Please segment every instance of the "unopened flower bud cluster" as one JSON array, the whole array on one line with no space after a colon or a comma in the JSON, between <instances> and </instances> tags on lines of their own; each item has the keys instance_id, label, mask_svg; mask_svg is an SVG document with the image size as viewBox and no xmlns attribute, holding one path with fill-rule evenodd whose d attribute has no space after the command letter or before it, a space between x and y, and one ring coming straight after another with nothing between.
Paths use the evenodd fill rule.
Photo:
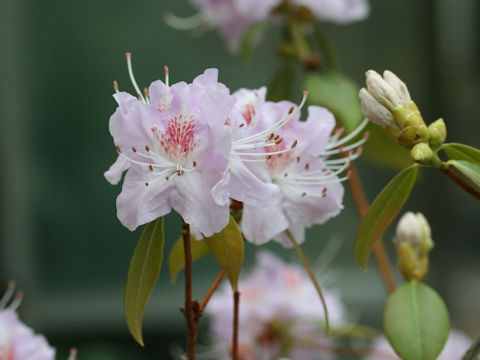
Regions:
<instances>
[{"instance_id":1,"label":"unopened flower bud cluster","mask_svg":"<svg viewBox=\"0 0 480 360\"><path fill-rule=\"evenodd\" d=\"M388 70L384 72L383 77L379 74L372 70L366 72L366 88L360 89L360 95L363 113L371 121L383 127L387 135L397 142L411 151L411 155L414 161L421 163L427 163L432 159L433 151L443 144L446 138L446 127L443 119L439 119L432 123L427 127L417 106L412 99L405 83L398 78L395 74Z\"/></svg>"},{"instance_id":2,"label":"unopened flower bud cluster","mask_svg":"<svg viewBox=\"0 0 480 360\"><path fill-rule=\"evenodd\" d=\"M431 234L431 230L427 220L422 213L418 213L408 212L403 215L398 224L394 241L398 256L398 266L402 274L407 281L414 280L421 281L427 275L429 263L428 254L434 246Z\"/></svg>"}]
</instances>

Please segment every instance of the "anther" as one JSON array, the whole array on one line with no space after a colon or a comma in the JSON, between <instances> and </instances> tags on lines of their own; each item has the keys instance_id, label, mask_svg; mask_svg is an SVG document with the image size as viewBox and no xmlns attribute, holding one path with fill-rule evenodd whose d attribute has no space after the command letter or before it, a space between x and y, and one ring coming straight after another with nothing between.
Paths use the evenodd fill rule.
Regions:
<instances>
[{"instance_id":1,"label":"anther","mask_svg":"<svg viewBox=\"0 0 480 360\"><path fill-rule=\"evenodd\" d=\"M193 161L193 167L196 167L197 166L197 162L195 161Z\"/></svg>"},{"instance_id":2,"label":"anther","mask_svg":"<svg viewBox=\"0 0 480 360\"><path fill-rule=\"evenodd\" d=\"M303 91L303 95L308 96L309 94L309 92L307 91Z\"/></svg>"},{"instance_id":3,"label":"anther","mask_svg":"<svg viewBox=\"0 0 480 360\"><path fill-rule=\"evenodd\" d=\"M267 160L268 158L268 160L272 158L272 156L271 155L267 155L266 158Z\"/></svg>"},{"instance_id":4,"label":"anther","mask_svg":"<svg viewBox=\"0 0 480 360\"><path fill-rule=\"evenodd\" d=\"M299 163L301 159L300 156L296 156L298 157L296 159L297 163Z\"/></svg>"},{"instance_id":5,"label":"anther","mask_svg":"<svg viewBox=\"0 0 480 360\"><path fill-rule=\"evenodd\" d=\"M310 166L309 167L309 163L306 163L305 168L305 170L309 170Z\"/></svg>"},{"instance_id":6,"label":"anther","mask_svg":"<svg viewBox=\"0 0 480 360\"><path fill-rule=\"evenodd\" d=\"M147 88L145 87L143 90L144 95L147 99L149 96L149 92Z\"/></svg>"},{"instance_id":7,"label":"anther","mask_svg":"<svg viewBox=\"0 0 480 360\"><path fill-rule=\"evenodd\" d=\"M169 181L170 177L168 176L166 176L165 179L167 181Z\"/></svg>"},{"instance_id":8,"label":"anther","mask_svg":"<svg viewBox=\"0 0 480 360\"><path fill-rule=\"evenodd\" d=\"M137 151L137 149L136 148L132 146L132 151L136 153Z\"/></svg>"},{"instance_id":9,"label":"anther","mask_svg":"<svg viewBox=\"0 0 480 360\"><path fill-rule=\"evenodd\" d=\"M276 141L277 140L280 138L280 134L279 136L278 134L272 139Z\"/></svg>"},{"instance_id":10,"label":"anther","mask_svg":"<svg viewBox=\"0 0 480 360\"><path fill-rule=\"evenodd\" d=\"M120 91L119 90L118 82L115 80L113 82L113 87L116 92Z\"/></svg>"},{"instance_id":11,"label":"anther","mask_svg":"<svg viewBox=\"0 0 480 360\"><path fill-rule=\"evenodd\" d=\"M288 175L288 173L286 173L285 172L284 177L287 177Z\"/></svg>"},{"instance_id":12,"label":"anther","mask_svg":"<svg viewBox=\"0 0 480 360\"><path fill-rule=\"evenodd\" d=\"M244 123L243 123L239 125L240 128L244 126L246 124Z\"/></svg>"},{"instance_id":13,"label":"anther","mask_svg":"<svg viewBox=\"0 0 480 360\"><path fill-rule=\"evenodd\" d=\"M131 57L131 53L130 52L126 52L125 55L127 58Z\"/></svg>"},{"instance_id":14,"label":"anther","mask_svg":"<svg viewBox=\"0 0 480 360\"><path fill-rule=\"evenodd\" d=\"M164 68L164 74L165 76L169 75L169 70L168 66L165 65Z\"/></svg>"},{"instance_id":15,"label":"anther","mask_svg":"<svg viewBox=\"0 0 480 360\"><path fill-rule=\"evenodd\" d=\"M292 114L294 110L294 106L291 106L288 112L288 115Z\"/></svg>"},{"instance_id":16,"label":"anther","mask_svg":"<svg viewBox=\"0 0 480 360\"><path fill-rule=\"evenodd\" d=\"M363 153L363 147L359 147L356 151L357 154L360 155Z\"/></svg>"},{"instance_id":17,"label":"anther","mask_svg":"<svg viewBox=\"0 0 480 360\"><path fill-rule=\"evenodd\" d=\"M117 152L121 153L122 151L120 146L118 144L116 147Z\"/></svg>"},{"instance_id":18,"label":"anther","mask_svg":"<svg viewBox=\"0 0 480 360\"><path fill-rule=\"evenodd\" d=\"M149 165L149 170L152 171L154 170L152 165Z\"/></svg>"},{"instance_id":19,"label":"anther","mask_svg":"<svg viewBox=\"0 0 480 360\"><path fill-rule=\"evenodd\" d=\"M176 172L178 176L182 175L182 171L179 169L177 169Z\"/></svg>"},{"instance_id":20,"label":"anther","mask_svg":"<svg viewBox=\"0 0 480 360\"><path fill-rule=\"evenodd\" d=\"M297 145L298 141L296 140L295 139L291 146L291 149L294 149Z\"/></svg>"},{"instance_id":21,"label":"anther","mask_svg":"<svg viewBox=\"0 0 480 360\"><path fill-rule=\"evenodd\" d=\"M270 140L274 139L275 135L274 133L271 133L268 139L268 141L272 141Z\"/></svg>"},{"instance_id":22,"label":"anther","mask_svg":"<svg viewBox=\"0 0 480 360\"><path fill-rule=\"evenodd\" d=\"M304 192L300 195L303 197L305 197L307 195L306 192Z\"/></svg>"},{"instance_id":23,"label":"anther","mask_svg":"<svg viewBox=\"0 0 480 360\"><path fill-rule=\"evenodd\" d=\"M277 145L281 144L283 142L283 138L281 138L275 141L276 146Z\"/></svg>"},{"instance_id":24,"label":"anther","mask_svg":"<svg viewBox=\"0 0 480 360\"><path fill-rule=\"evenodd\" d=\"M146 144L145 149L148 153L150 151L150 147L147 145Z\"/></svg>"},{"instance_id":25,"label":"anther","mask_svg":"<svg viewBox=\"0 0 480 360\"><path fill-rule=\"evenodd\" d=\"M149 183L147 182L146 181L145 186L149 186Z\"/></svg>"},{"instance_id":26,"label":"anther","mask_svg":"<svg viewBox=\"0 0 480 360\"><path fill-rule=\"evenodd\" d=\"M363 137L364 139L368 139L370 135L370 132L368 131L364 133Z\"/></svg>"}]
</instances>

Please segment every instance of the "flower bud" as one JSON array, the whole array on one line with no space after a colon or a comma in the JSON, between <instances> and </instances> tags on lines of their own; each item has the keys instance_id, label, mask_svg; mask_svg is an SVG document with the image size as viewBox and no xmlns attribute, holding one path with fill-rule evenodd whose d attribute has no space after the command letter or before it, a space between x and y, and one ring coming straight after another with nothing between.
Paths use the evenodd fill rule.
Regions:
<instances>
[{"instance_id":1,"label":"flower bud","mask_svg":"<svg viewBox=\"0 0 480 360\"><path fill-rule=\"evenodd\" d=\"M387 135L406 148L411 149L415 144L428 142L428 131L423 119L418 108L411 98L406 84L399 79L395 74L388 70L384 72L383 77L373 70L369 70L366 74L366 80L367 88L362 88L359 94L362 104L362 109L366 117L373 122L385 128Z\"/></svg>"},{"instance_id":2,"label":"flower bud","mask_svg":"<svg viewBox=\"0 0 480 360\"><path fill-rule=\"evenodd\" d=\"M433 152L431 148L427 144L423 143L419 143L414 146L410 151L410 155L413 160L418 163L424 164L430 161L433 155Z\"/></svg>"},{"instance_id":3,"label":"flower bud","mask_svg":"<svg viewBox=\"0 0 480 360\"><path fill-rule=\"evenodd\" d=\"M441 118L440 118L428 126L429 141L432 148L436 149L443 144L446 138L447 134L446 126L443 119Z\"/></svg>"},{"instance_id":4,"label":"flower bud","mask_svg":"<svg viewBox=\"0 0 480 360\"><path fill-rule=\"evenodd\" d=\"M434 245L431 236L431 229L425 217L420 213L407 212L402 217L398 223L394 240L398 256L398 267L406 281L415 280L422 281L428 271L428 267L429 263L428 254Z\"/></svg>"}]
</instances>

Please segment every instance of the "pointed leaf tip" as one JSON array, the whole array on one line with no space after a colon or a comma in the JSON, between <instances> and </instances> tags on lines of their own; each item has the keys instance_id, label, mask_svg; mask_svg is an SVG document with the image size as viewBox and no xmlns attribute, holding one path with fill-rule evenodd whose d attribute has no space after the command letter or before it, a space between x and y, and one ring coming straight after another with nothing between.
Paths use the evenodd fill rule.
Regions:
<instances>
[{"instance_id":1,"label":"pointed leaf tip","mask_svg":"<svg viewBox=\"0 0 480 360\"><path fill-rule=\"evenodd\" d=\"M368 259L370 253L377 240L378 241L407 200L415 182L418 171L418 165L415 164L403 170L392 179L385 187L370 206L366 215L362 222L358 231L354 247L354 257L359 266L365 270L367 269Z\"/></svg>"},{"instance_id":2,"label":"pointed leaf tip","mask_svg":"<svg viewBox=\"0 0 480 360\"><path fill-rule=\"evenodd\" d=\"M162 217L146 225L138 241L132 256L128 272L124 295L124 311L128 327L131 334L138 343L143 347L144 345L142 333L142 321L147 302L158 279L160 272L163 258L164 240L164 221Z\"/></svg>"}]
</instances>

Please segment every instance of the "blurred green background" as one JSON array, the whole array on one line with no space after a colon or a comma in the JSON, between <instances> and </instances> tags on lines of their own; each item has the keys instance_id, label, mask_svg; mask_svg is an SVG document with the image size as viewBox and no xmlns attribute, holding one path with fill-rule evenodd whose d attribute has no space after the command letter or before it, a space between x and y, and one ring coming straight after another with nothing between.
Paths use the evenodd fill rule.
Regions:
<instances>
[{"instance_id":1,"label":"blurred green background","mask_svg":"<svg viewBox=\"0 0 480 360\"><path fill-rule=\"evenodd\" d=\"M167 271L163 272L145 315L145 349L141 349L128 334L122 312L123 288L130 257L139 234L128 232L116 219L115 198L121 189L104 181L103 174L117 156L108 129L108 120L116 106L112 97L112 79L118 80L122 90L131 91L124 56L125 51L132 51L137 80L143 87L163 76L163 64L171 68L171 81L189 81L209 67L219 68L221 81L234 90L241 87L255 88L266 84L280 62L274 56L278 35L271 30L248 66L227 52L223 42L214 31L197 37L168 28L162 20L166 11L187 17L195 12L186 0L100 1L65 1L4 0L0 3L1 37L1 188L0 289L12 278L26 294L20 313L24 321L47 336L51 344L58 348L58 359L66 358L69 347L78 346L82 360L168 358L170 345L183 346L184 320L178 309L182 302L183 283L170 284ZM405 81L428 123L443 115L448 125L448 139L480 147L479 103L480 96L480 4L477 0L375 1L369 20L348 26L323 25L324 30L338 50L343 70L362 85L366 69L391 69ZM431 256L432 268L427 280L447 301L455 326L473 335L480 331L480 207L476 201L433 170L425 169L404 210L423 211L431 223L436 246ZM343 246L331 265L339 276L335 283L353 314L366 323L379 327L385 294L373 262L366 274L353 263L352 245L359 222L348 192L344 212L326 225L311 229L305 248L311 259L315 259L331 238L342 239ZM363 158L357 164L371 200L395 173ZM200 297L219 269L212 256L194 264L195 296ZM175 214L167 217L167 252L180 233L180 220ZM296 259L294 254L272 244L267 247L289 259ZM385 237L391 252L391 228ZM253 257L250 250L245 263L252 264ZM207 333L203 332L199 342L207 342Z\"/></svg>"}]
</instances>

